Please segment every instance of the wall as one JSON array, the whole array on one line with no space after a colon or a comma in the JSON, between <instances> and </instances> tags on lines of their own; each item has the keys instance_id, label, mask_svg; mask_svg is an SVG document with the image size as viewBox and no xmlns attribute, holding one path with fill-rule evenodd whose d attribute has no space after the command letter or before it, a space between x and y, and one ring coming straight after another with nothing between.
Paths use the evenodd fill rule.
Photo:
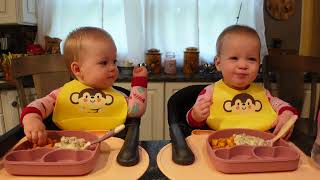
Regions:
<instances>
[{"instance_id":1,"label":"wall","mask_svg":"<svg viewBox=\"0 0 320 180\"><path fill-rule=\"evenodd\" d=\"M268 47L271 47L272 42L272 38L279 38L282 40L282 44L281 48L286 49L294 49L298 51L299 51L300 37L301 15L302 0L295 0L295 12L293 16L289 17L289 19L285 21L281 21L273 19L268 13L265 8L264 12L265 18L265 27L266 39Z\"/></svg>"}]
</instances>

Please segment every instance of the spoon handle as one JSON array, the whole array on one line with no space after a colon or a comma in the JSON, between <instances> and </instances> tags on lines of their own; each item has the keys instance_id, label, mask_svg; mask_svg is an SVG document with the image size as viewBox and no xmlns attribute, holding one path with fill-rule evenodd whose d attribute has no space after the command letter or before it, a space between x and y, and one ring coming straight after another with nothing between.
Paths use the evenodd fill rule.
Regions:
<instances>
[{"instance_id":1,"label":"spoon handle","mask_svg":"<svg viewBox=\"0 0 320 180\"><path fill-rule=\"evenodd\" d=\"M273 143L282 137L283 137L283 136L292 126L294 124L298 117L297 115L292 115L294 116L291 116L289 120L284 124L278 133L275 137L271 139L272 144Z\"/></svg>"},{"instance_id":2,"label":"spoon handle","mask_svg":"<svg viewBox=\"0 0 320 180\"><path fill-rule=\"evenodd\" d=\"M91 142L90 144L93 144L98 143L104 140L113 136L121 131L126 127L124 126L126 125L122 124L113 129L107 132L106 134L99 138Z\"/></svg>"}]
</instances>

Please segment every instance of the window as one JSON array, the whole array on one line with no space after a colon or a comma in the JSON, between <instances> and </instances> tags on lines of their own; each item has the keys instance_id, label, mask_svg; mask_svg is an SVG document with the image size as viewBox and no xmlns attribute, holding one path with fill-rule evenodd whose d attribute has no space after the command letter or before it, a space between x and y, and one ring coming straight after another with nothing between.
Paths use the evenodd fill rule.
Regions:
<instances>
[{"instance_id":1,"label":"window","mask_svg":"<svg viewBox=\"0 0 320 180\"><path fill-rule=\"evenodd\" d=\"M177 64L181 66L183 62L183 53L186 47L197 47L200 52L200 58L202 62L212 63L215 55L215 43L218 36L223 29L228 26L236 23L249 25L257 30L262 41L262 55L267 54L264 32L263 9L263 0L230 0L226 1L216 0L80 0L82 1L72 0L65 1L61 0L44 0L39 1L38 12L38 25L39 32L38 37L50 36L65 39L68 33L77 27L84 26L92 26L101 27L107 30L113 37L116 43L118 50L118 59L121 60L128 58L134 59L136 63L144 62L144 55L147 49L154 48L160 49L163 56L167 51L175 52L177 59ZM42 42L41 38L38 40Z\"/></svg>"}]
</instances>

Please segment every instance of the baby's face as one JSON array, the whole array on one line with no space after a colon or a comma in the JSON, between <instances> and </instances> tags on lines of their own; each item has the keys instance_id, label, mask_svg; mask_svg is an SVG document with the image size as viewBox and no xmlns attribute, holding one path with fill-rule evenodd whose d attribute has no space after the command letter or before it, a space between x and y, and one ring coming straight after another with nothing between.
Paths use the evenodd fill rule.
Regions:
<instances>
[{"instance_id":1,"label":"baby's face","mask_svg":"<svg viewBox=\"0 0 320 180\"><path fill-rule=\"evenodd\" d=\"M79 54L80 73L80 77L77 77L80 81L89 86L94 88L101 89L105 89L111 87L117 78L118 76L118 69L116 63L116 47L111 39L106 39L100 38L102 39L88 39L84 40L83 45L83 51Z\"/></svg>"},{"instance_id":2,"label":"baby's face","mask_svg":"<svg viewBox=\"0 0 320 180\"><path fill-rule=\"evenodd\" d=\"M260 60L260 44L259 40L255 37L251 35L227 34L223 39L223 43L221 47L220 55L217 58L215 62L217 69L221 71L223 76L223 80L225 84L232 88L240 90L246 89L255 79L259 70Z\"/></svg>"}]
</instances>

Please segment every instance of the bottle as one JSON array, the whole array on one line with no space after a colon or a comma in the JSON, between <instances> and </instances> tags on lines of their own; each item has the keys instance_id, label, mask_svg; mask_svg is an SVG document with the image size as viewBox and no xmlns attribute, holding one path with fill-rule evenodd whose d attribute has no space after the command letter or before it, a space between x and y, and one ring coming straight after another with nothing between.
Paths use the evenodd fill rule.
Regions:
<instances>
[{"instance_id":1,"label":"bottle","mask_svg":"<svg viewBox=\"0 0 320 180\"><path fill-rule=\"evenodd\" d=\"M173 52L167 52L164 60L164 72L167 74L171 75L175 75L176 73L176 62L175 53Z\"/></svg>"},{"instance_id":2,"label":"bottle","mask_svg":"<svg viewBox=\"0 0 320 180\"><path fill-rule=\"evenodd\" d=\"M313 147L311 153L311 158L315 163L318 168L320 168L320 110L318 116L318 121L317 136L315 141L313 145Z\"/></svg>"}]
</instances>

